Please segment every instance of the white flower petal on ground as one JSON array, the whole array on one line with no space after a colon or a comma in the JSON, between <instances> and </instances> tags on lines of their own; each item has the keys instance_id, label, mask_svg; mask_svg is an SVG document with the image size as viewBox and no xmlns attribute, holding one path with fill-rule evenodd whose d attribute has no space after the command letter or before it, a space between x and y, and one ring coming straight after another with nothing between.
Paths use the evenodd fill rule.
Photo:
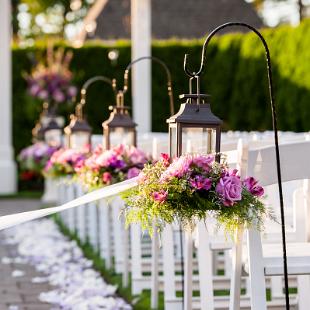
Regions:
<instances>
[{"instance_id":1,"label":"white flower petal on ground","mask_svg":"<svg viewBox=\"0 0 310 310\"><path fill-rule=\"evenodd\" d=\"M133 308L123 300L115 295L118 287L105 283L99 273L92 268L92 262L84 257L82 252L75 241L71 241L60 233L55 223L49 219L43 220L30 222L17 226L6 231L6 244L16 244L18 249L19 261L24 263L28 263L35 266L36 270L45 274L45 277L36 277L32 279L32 283L40 283L47 282L56 288L53 290L41 293L39 297L40 300L68 310L97 310L101 309L112 310L128 310ZM9 263L13 262L11 258L3 258L4 262ZM19 270L15 270L15 277L18 271Z\"/></svg>"}]
</instances>

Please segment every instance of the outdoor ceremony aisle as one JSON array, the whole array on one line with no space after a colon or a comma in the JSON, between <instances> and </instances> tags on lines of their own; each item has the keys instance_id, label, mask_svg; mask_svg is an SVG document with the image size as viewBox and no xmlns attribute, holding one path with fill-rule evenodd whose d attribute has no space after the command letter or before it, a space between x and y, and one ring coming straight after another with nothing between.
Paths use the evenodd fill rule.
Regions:
<instances>
[{"instance_id":1,"label":"outdoor ceremony aisle","mask_svg":"<svg viewBox=\"0 0 310 310\"><path fill-rule=\"evenodd\" d=\"M38 221L33 221L2 232L1 237L0 249L1 263L0 267L1 277L1 285L0 308L14 310L75 309L73 310L104 309L116 310L121 309L127 310L132 308L125 301L115 295L116 287L105 283L98 272L92 269L92 262L83 257L82 252L75 242L68 239L62 235L54 221L50 219L45 219ZM7 296L4 295L7 287ZM11 294L8 288L12 289Z\"/></svg>"}]
</instances>

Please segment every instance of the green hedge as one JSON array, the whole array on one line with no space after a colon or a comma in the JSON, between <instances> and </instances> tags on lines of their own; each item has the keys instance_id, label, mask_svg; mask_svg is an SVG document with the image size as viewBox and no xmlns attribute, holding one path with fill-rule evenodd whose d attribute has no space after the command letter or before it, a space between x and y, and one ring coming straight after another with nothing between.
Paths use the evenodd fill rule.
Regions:
<instances>
[{"instance_id":1,"label":"green hedge","mask_svg":"<svg viewBox=\"0 0 310 310\"><path fill-rule=\"evenodd\" d=\"M211 100L214 112L224 120L224 130L265 130L271 128L271 123L266 70L263 47L258 38L252 33L242 34L235 33L219 36L213 40L208 51L208 62L202 82L202 90L212 95ZM306 131L310 129L310 20L306 20L298 27L283 26L276 29L262 30L270 48L273 68L276 102L278 108L279 126L281 130ZM80 48L74 50L74 56L71 67L74 72L74 84L81 86L86 79L99 74L117 78L122 85L123 70L130 61L130 42L118 42L112 45L107 45L100 42L91 42ZM40 104L36 104L27 94L25 82L22 77L22 72L31 70L31 61L35 55L44 53L44 46L38 46L24 49L13 47L13 88L14 146L17 151L30 142L32 128L40 110ZM152 54L166 62L172 73L176 109L179 105L178 95L188 91L188 80L183 71L183 59L185 53L190 53L190 62L193 69L198 68L200 59L202 40L183 41L177 40L153 42ZM152 125L153 131L167 131L165 120L169 113L169 103L167 95L164 72L161 67L154 64L152 70L153 81L152 90L152 110L153 114ZM114 102L113 93L109 87L98 82L91 87L88 93L88 100L86 111L90 123L96 133L101 133L101 122L107 118L107 106ZM118 49L119 57L116 64L112 64L107 55L111 49ZM68 106L61 112L65 115L73 108ZM130 105L131 98L130 92L125 99Z\"/></svg>"}]
</instances>

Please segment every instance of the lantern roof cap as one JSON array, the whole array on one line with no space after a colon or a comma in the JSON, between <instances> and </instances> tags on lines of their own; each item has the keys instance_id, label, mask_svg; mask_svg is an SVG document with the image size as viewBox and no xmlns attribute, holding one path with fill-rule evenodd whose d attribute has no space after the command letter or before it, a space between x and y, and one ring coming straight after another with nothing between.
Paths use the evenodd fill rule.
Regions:
<instances>
[{"instance_id":1,"label":"lantern roof cap","mask_svg":"<svg viewBox=\"0 0 310 310\"><path fill-rule=\"evenodd\" d=\"M64 130L66 134L70 134L76 132L82 131L83 132L91 132L92 130L92 129L86 120L84 119L79 118L75 116L74 115L71 119L70 123Z\"/></svg>"},{"instance_id":2,"label":"lantern roof cap","mask_svg":"<svg viewBox=\"0 0 310 310\"><path fill-rule=\"evenodd\" d=\"M167 123L182 123L196 125L194 124L201 125L207 125L209 124L214 126L218 126L222 124L222 120L220 119L212 113L209 103L206 103L204 99L211 97L208 95L198 94L185 94L180 96L181 99L187 99L187 103L182 103L178 112L174 115L167 119ZM203 103L197 103L198 99L202 99L201 102Z\"/></svg>"},{"instance_id":3,"label":"lantern roof cap","mask_svg":"<svg viewBox=\"0 0 310 310\"><path fill-rule=\"evenodd\" d=\"M61 129L61 128L58 124L56 120L53 118L52 118L44 129L45 132L51 130Z\"/></svg>"},{"instance_id":4,"label":"lantern roof cap","mask_svg":"<svg viewBox=\"0 0 310 310\"><path fill-rule=\"evenodd\" d=\"M132 119L128 112L129 108L130 107L124 106L110 106L109 109L112 110L108 119L102 123L102 127L105 128L114 128L118 127L131 128L135 128L137 125Z\"/></svg>"}]
</instances>

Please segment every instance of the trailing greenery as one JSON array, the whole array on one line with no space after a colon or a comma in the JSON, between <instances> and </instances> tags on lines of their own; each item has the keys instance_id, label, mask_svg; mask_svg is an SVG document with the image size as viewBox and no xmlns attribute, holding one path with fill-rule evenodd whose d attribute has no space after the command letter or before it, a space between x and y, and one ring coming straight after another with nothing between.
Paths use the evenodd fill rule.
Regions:
<instances>
[{"instance_id":1,"label":"trailing greenery","mask_svg":"<svg viewBox=\"0 0 310 310\"><path fill-rule=\"evenodd\" d=\"M211 94L213 112L224 120L224 130L262 130L271 129L271 123L266 70L263 47L258 38L252 33L242 34L223 34L212 41L207 53L207 65L202 81L202 90ZM263 30L263 34L270 48L272 60L276 102L278 109L280 130L305 131L310 130L310 60L310 20L305 20L299 27L283 26L275 29ZM121 41L109 45L99 42L90 42L78 49L73 49L74 55L71 66L74 76L73 82L79 87L89 78L95 75L104 75L111 78L115 77L122 88L124 70L130 61L130 42ZM22 77L22 73L31 69L33 60L45 51L45 44L37 43L36 47L24 48L13 47L13 123L14 145L17 152L23 147L29 144L31 139L31 129L40 112L41 104L34 104L33 99L28 96L26 90L26 83ZM176 110L179 105L178 95L188 91L188 80L183 71L183 59L185 53L189 53L190 68L198 70L203 40L180 41L175 39L169 41L153 42L152 54L166 62L172 73L175 103ZM95 133L101 133L102 129L101 124L108 116L108 106L114 102L114 94L108 86L98 82L91 86L87 95L86 113ZM153 83L152 88L152 127L154 131L167 131L165 120L169 114L169 103L165 81L164 70L155 63L152 68ZM116 48L119 52L119 57L116 63L112 63L108 57L108 52ZM62 112L68 120L68 112L73 110L72 104L62 108ZM131 96L130 92L125 96L126 104L131 105ZM68 48L64 43L57 43Z\"/></svg>"},{"instance_id":2,"label":"trailing greenery","mask_svg":"<svg viewBox=\"0 0 310 310\"><path fill-rule=\"evenodd\" d=\"M93 262L93 268L97 270L103 277L108 284L118 285L117 294L128 302L132 304L135 310L150 310L150 291L148 290L144 291L137 296L132 295L131 290L131 281L127 287L122 287L122 278L121 274L117 274L113 269L108 269L105 267L105 263L97 251L96 252L87 240L84 244L79 238L76 233L72 233L66 226L58 215L56 213L53 217L55 221L58 225L62 233L70 238L70 239L75 240L83 252L84 256L89 259ZM159 293L159 305L158 310L164 309L163 293Z\"/></svg>"},{"instance_id":3,"label":"trailing greenery","mask_svg":"<svg viewBox=\"0 0 310 310\"><path fill-rule=\"evenodd\" d=\"M216 219L219 225L228 233L233 236L237 229L241 227L255 227L259 229L263 228L265 217L270 214L259 198L265 193L263 189L253 177L241 179L236 169L230 171L226 164L215 162L214 157L210 155L186 155L175 158L171 163L168 155L162 154L161 158L155 163L145 165L138 178L138 186L122 194L127 206L123 209L127 225L134 223L139 223L143 230L148 230L152 236L155 222L157 230L161 230L165 224L172 224L175 220L179 220L183 227L189 229L194 229L198 220L204 220L209 217Z\"/></svg>"}]
</instances>

